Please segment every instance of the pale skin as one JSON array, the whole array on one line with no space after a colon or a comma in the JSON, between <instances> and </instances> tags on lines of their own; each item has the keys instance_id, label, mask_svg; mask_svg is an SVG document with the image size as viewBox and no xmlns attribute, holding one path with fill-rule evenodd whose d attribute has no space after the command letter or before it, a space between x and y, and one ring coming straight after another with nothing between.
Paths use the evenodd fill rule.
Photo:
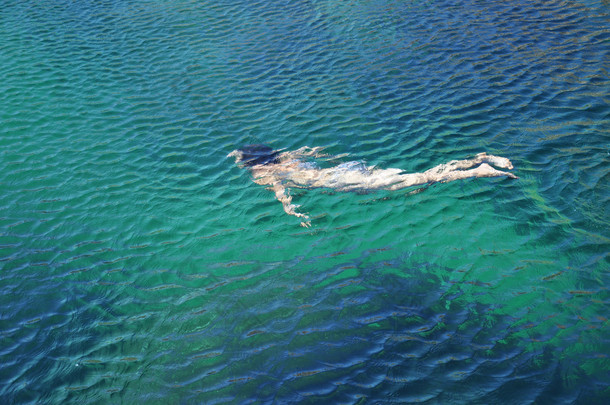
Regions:
<instances>
[{"instance_id":1,"label":"pale skin","mask_svg":"<svg viewBox=\"0 0 610 405\"><path fill-rule=\"evenodd\" d=\"M278 157L279 162L265 165L256 165L248 167L252 174L255 183L266 186L274 192L276 199L282 203L283 208L286 213L303 219L302 226L310 227L309 216L295 210L298 206L294 205L287 189L291 187L298 188L330 188L338 191L377 190L396 190L438 182L447 182L469 178L484 177L505 177L516 179L515 175L509 172L498 170L490 165L503 169L513 169L513 165L508 158L480 153L471 159L455 160L439 165L420 173L405 173L400 169L391 168L383 169L360 166L356 169L349 169L339 166L327 168L320 168L315 165L306 165L302 159L312 157L324 157L328 159L328 155L321 153L322 147L303 147L294 151L281 152ZM241 152L237 150L229 154L239 163L241 159Z\"/></svg>"}]
</instances>

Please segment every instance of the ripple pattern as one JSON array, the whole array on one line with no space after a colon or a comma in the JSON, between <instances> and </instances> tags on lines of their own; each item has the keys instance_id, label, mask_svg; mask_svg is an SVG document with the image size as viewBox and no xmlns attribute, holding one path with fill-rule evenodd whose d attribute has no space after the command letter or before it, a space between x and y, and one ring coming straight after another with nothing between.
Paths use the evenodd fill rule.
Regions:
<instances>
[{"instance_id":1,"label":"ripple pattern","mask_svg":"<svg viewBox=\"0 0 610 405\"><path fill-rule=\"evenodd\" d=\"M3 403L435 403L603 403L610 398L608 368L609 174L610 15L607 1L360 1L81 1L27 2L5 0L0 21L0 311L0 397ZM381 166L416 171L483 151L510 157L521 180L479 179L395 193L344 194L326 190L291 190L296 203L313 218L311 230L285 214L270 192L254 183L225 156L245 143L266 143L278 149L323 145L329 153Z\"/></svg>"}]
</instances>

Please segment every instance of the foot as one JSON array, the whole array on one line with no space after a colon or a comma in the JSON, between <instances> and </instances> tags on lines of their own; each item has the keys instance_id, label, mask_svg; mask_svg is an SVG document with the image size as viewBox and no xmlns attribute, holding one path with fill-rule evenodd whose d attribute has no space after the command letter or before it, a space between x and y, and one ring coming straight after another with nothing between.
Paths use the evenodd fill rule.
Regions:
<instances>
[{"instance_id":1,"label":"foot","mask_svg":"<svg viewBox=\"0 0 610 405\"><path fill-rule=\"evenodd\" d=\"M478 168L474 169L477 173L477 177L498 177L505 176L512 179L518 179L517 176L509 172L500 171L492 167L486 163L482 163Z\"/></svg>"},{"instance_id":2,"label":"foot","mask_svg":"<svg viewBox=\"0 0 610 405\"><path fill-rule=\"evenodd\" d=\"M513 166L509 159L493 155L489 155L484 152L476 155L476 159L483 163L488 163L500 168L509 169L513 169Z\"/></svg>"},{"instance_id":3,"label":"foot","mask_svg":"<svg viewBox=\"0 0 610 405\"><path fill-rule=\"evenodd\" d=\"M502 157L492 155L488 155L488 154L484 152L476 155L477 160L483 162L492 164L497 167L507 169L513 169L513 166L509 159Z\"/></svg>"}]
</instances>

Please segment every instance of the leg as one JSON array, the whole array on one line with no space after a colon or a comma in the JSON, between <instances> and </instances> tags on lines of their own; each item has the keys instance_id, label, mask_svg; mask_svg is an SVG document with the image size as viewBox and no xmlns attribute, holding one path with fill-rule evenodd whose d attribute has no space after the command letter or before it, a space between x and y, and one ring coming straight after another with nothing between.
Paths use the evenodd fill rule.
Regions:
<instances>
[{"instance_id":1,"label":"leg","mask_svg":"<svg viewBox=\"0 0 610 405\"><path fill-rule=\"evenodd\" d=\"M440 165L423 173L401 174L397 175L383 176L382 180L377 182L376 187L371 188L391 190L397 190L413 186L438 182L448 182L462 179L478 177L498 177L505 176L516 180L518 177L511 173L497 170L486 163L482 163L481 165L473 169L467 170L449 170L446 165ZM498 157L485 155L471 160L449 162L449 164L457 163L452 167L471 167L477 165L477 158L482 158L486 159L490 158L494 159ZM500 160L499 163L506 164Z\"/></svg>"},{"instance_id":2,"label":"leg","mask_svg":"<svg viewBox=\"0 0 610 405\"><path fill-rule=\"evenodd\" d=\"M519 178L513 174L509 172L500 171L492 167L488 163L484 163L479 166L473 169L467 170L461 170L451 171L443 174L434 179L435 181L444 182L448 182L462 179L478 177L498 177L505 176L514 179Z\"/></svg>"},{"instance_id":3,"label":"leg","mask_svg":"<svg viewBox=\"0 0 610 405\"><path fill-rule=\"evenodd\" d=\"M468 169L482 163L488 163L501 168L512 169L513 167L509 159L497 156L487 154L484 152L476 155L474 159L458 160L454 160L447 163L439 165L431 169L430 169L423 173L427 175L429 174L434 176L445 173L457 170Z\"/></svg>"}]
</instances>

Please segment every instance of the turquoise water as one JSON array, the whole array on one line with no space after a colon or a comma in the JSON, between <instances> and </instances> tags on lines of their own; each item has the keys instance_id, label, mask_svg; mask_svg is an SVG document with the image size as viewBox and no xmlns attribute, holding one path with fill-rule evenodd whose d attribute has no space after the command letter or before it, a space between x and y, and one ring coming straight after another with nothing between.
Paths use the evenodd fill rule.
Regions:
<instances>
[{"instance_id":1,"label":"turquoise water","mask_svg":"<svg viewBox=\"0 0 610 405\"><path fill-rule=\"evenodd\" d=\"M608 315L610 126L610 4L606 1L196 1L4 1L0 13L0 326L0 395L3 403L287 403L604 403L610 396ZM324 146L330 153L384 167L417 171L484 151L511 158L520 180L477 179L429 186L421 192L336 193L330 190L293 190L294 201L313 218L308 230L282 211L281 204L224 156L244 143L265 143L277 148Z\"/></svg>"}]
</instances>

